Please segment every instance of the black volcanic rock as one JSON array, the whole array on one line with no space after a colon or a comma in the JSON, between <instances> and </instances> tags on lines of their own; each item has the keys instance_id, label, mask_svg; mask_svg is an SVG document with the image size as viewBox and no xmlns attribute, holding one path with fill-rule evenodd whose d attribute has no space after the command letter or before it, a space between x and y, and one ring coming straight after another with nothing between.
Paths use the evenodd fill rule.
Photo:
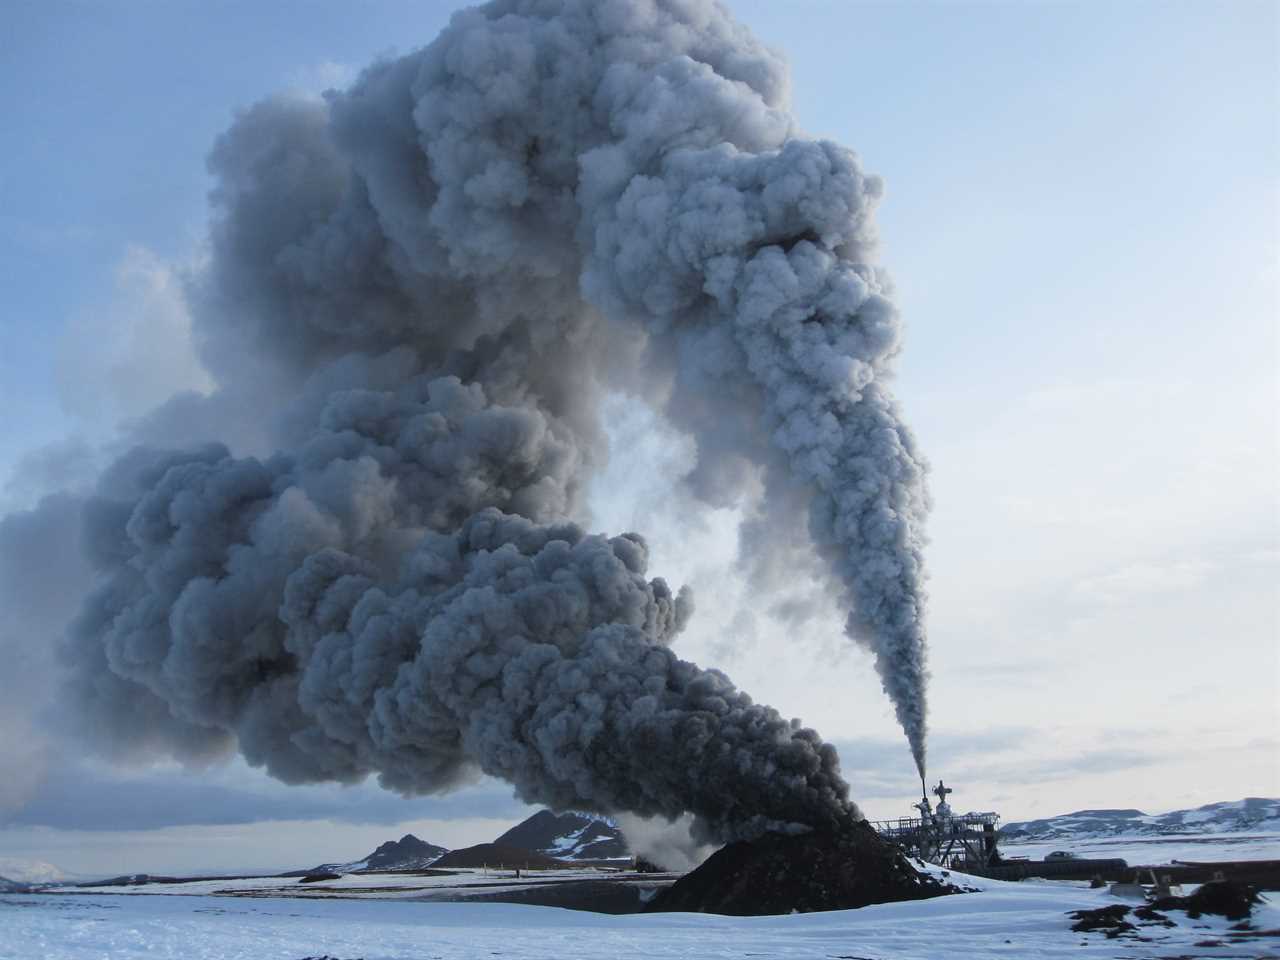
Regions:
<instances>
[{"instance_id":1,"label":"black volcanic rock","mask_svg":"<svg viewBox=\"0 0 1280 960\"><path fill-rule=\"evenodd\" d=\"M389 841L382 844L366 858L364 870L383 870L420 869L430 865L447 852L447 849L424 841L411 834L407 834L398 841Z\"/></svg>"},{"instance_id":2,"label":"black volcanic rock","mask_svg":"<svg viewBox=\"0 0 1280 960\"><path fill-rule=\"evenodd\" d=\"M766 834L756 840L730 843L654 899L645 912L700 912L741 916L783 914L855 908L878 903L924 899L961 891L918 872L900 849L881 838L866 822L855 822L835 831L816 831L798 835Z\"/></svg>"},{"instance_id":3,"label":"black volcanic rock","mask_svg":"<svg viewBox=\"0 0 1280 960\"><path fill-rule=\"evenodd\" d=\"M496 844L524 849L559 859L584 860L622 859L631 856L626 842L618 828L606 820L579 813L554 813L543 809L494 840Z\"/></svg>"},{"instance_id":4,"label":"black volcanic rock","mask_svg":"<svg viewBox=\"0 0 1280 960\"><path fill-rule=\"evenodd\" d=\"M324 872L320 873L309 873L305 876L301 877L299 883L311 883L341 879L339 874L331 872Z\"/></svg>"}]
</instances>

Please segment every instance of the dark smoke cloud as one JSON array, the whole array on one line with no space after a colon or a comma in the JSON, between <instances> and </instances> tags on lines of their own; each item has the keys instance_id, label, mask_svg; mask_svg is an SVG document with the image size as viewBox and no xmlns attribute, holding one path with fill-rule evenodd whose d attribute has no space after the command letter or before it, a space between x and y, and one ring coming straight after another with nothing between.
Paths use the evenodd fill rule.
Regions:
<instances>
[{"instance_id":1,"label":"dark smoke cloud","mask_svg":"<svg viewBox=\"0 0 1280 960\"><path fill-rule=\"evenodd\" d=\"M607 393L648 405L698 445L686 493L695 502L743 507L742 556L754 583L766 589L802 574L846 606L849 636L870 648L919 766L924 767L923 464L885 386L900 330L883 275L869 262L879 185L842 146L803 139L787 113L785 68L713 2L502 0L458 15L430 47L369 68L352 88L321 101L273 98L246 110L214 146L210 262L189 284L195 343L217 389L177 397L139 424L140 445L107 471L83 509L83 540L98 580L71 629L64 656L86 733L114 752L156 751L199 762L235 749L285 782L379 778L387 787L416 794L444 790L486 773L509 780L526 801L674 819L691 811L699 837L722 839L856 815L830 744L667 649L692 609L690 597L646 576L647 550L640 536L597 537L582 530L584 483L608 456L598 412Z\"/></svg>"}]
</instances>

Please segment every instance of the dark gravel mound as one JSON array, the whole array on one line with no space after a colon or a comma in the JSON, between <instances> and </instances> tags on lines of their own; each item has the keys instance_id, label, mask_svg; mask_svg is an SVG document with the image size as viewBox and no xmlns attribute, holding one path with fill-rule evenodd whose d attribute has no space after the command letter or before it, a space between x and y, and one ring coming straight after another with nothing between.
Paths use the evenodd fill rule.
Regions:
<instances>
[{"instance_id":1,"label":"dark gravel mound","mask_svg":"<svg viewBox=\"0 0 1280 960\"><path fill-rule=\"evenodd\" d=\"M1159 910L1185 910L1189 918L1195 919L1204 914L1217 915L1232 920L1242 920L1250 917L1253 905L1262 901L1259 895L1249 886L1229 880L1205 883L1191 895L1186 897L1166 897L1154 901L1151 906Z\"/></svg>"},{"instance_id":2,"label":"dark gravel mound","mask_svg":"<svg viewBox=\"0 0 1280 960\"><path fill-rule=\"evenodd\" d=\"M961 891L917 872L900 850L880 838L866 822L856 822L840 829L795 835L767 834L757 840L730 843L654 899L645 912L699 912L741 916L782 914L855 908L878 903L924 899Z\"/></svg>"},{"instance_id":3,"label":"dark gravel mound","mask_svg":"<svg viewBox=\"0 0 1280 960\"><path fill-rule=\"evenodd\" d=\"M486 867L513 869L517 868L540 869L554 868L566 866L563 862L531 851L495 843L486 843L449 852L433 863L434 868L471 868Z\"/></svg>"}]
</instances>

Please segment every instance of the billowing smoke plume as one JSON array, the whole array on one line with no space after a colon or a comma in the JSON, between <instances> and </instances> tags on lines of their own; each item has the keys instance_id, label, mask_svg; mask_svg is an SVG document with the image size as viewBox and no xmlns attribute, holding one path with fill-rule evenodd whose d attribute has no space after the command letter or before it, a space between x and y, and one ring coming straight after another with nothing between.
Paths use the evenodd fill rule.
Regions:
<instances>
[{"instance_id":1,"label":"billowing smoke plume","mask_svg":"<svg viewBox=\"0 0 1280 960\"><path fill-rule=\"evenodd\" d=\"M884 384L900 330L882 276L868 261L878 184L843 147L801 138L786 111L785 70L716 4L694 0L501 0L460 14L430 47L368 69L353 88L320 101L270 99L245 112L215 146L211 258L189 290L201 358L218 388L208 397L179 396L140 427L154 437L188 431L182 448L137 447L109 470L84 508L84 542L99 579L71 629L65 655L92 734L111 744L201 758L234 748L284 781L379 779L413 794L444 790L484 772L510 781L523 799L556 807L695 818L699 837L721 839L856 816L830 744L738 691L722 674L678 659L666 646L691 612L691 599L646 576L647 550L640 536L598 537L579 528L584 484L608 454L597 414L607 392L647 403L697 442L698 462L687 483L693 500L747 505L742 551L754 578L775 578L805 555L822 558L822 582L848 609L848 635L869 647L922 771L925 727L922 565L923 468Z\"/></svg>"}]
</instances>

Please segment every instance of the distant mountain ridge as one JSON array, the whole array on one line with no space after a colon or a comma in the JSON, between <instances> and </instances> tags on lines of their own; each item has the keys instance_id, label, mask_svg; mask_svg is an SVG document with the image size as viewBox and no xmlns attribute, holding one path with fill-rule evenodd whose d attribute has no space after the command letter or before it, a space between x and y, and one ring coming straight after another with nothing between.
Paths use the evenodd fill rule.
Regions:
<instances>
[{"instance_id":1,"label":"distant mountain ridge","mask_svg":"<svg viewBox=\"0 0 1280 960\"><path fill-rule=\"evenodd\" d=\"M419 870L434 866L443 868L482 865L510 861L546 867L553 861L585 861L629 858L630 853L625 840L616 825L606 818L580 813L555 814L547 810L541 810L501 835L491 843L454 851L407 834L398 841L386 841L360 861L323 863L309 870L293 871L285 875L410 870ZM454 852L458 857L447 858Z\"/></svg>"},{"instance_id":2,"label":"distant mountain ridge","mask_svg":"<svg viewBox=\"0 0 1280 960\"><path fill-rule=\"evenodd\" d=\"M308 873L348 873L362 871L423 870L448 852L447 848L424 841L411 834L407 834L397 841L387 841L380 845L370 854L362 860L345 863L332 863L320 864Z\"/></svg>"},{"instance_id":3,"label":"distant mountain ridge","mask_svg":"<svg viewBox=\"0 0 1280 960\"><path fill-rule=\"evenodd\" d=\"M29 888L27 884L19 882L0 876L0 893L9 893L24 892Z\"/></svg>"},{"instance_id":4,"label":"distant mountain ridge","mask_svg":"<svg viewBox=\"0 0 1280 960\"><path fill-rule=\"evenodd\" d=\"M1008 841L1026 840L1089 839L1116 836L1142 836L1261 831L1280 831L1280 799L1250 797L1242 800L1213 803L1196 808L1152 816L1136 809L1110 809L1084 810L1049 818L1005 824L1001 831L1001 838Z\"/></svg>"},{"instance_id":5,"label":"distant mountain ridge","mask_svg":"<svg viewBox=\"0 0 1280 960\"><path fill-rule=\"evenodd\" d=\"M603 817L580 813L566 813L556 814L543 809L494 840L496 845L523 849L555 859L571 861L618 859L630 858L630 851L621 832L613 822Z\"/></svg>"}]
</instances>

